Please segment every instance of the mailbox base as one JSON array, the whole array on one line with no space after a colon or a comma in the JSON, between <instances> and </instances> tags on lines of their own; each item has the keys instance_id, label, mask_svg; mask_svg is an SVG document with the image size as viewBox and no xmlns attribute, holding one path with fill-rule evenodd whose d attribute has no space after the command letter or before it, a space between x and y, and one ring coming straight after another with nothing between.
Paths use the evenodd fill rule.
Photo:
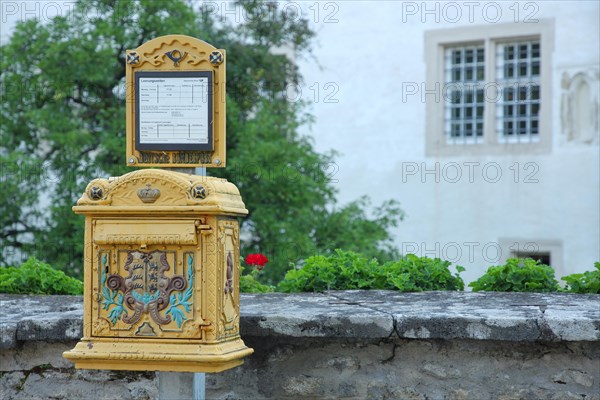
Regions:
<instances>
[{"instance_id":1,"label":"mailbox base","mask_svg":"<svg viewBox=\"0 0 600 400\"><path fill-rule=\"evenodd\" d=\"M117 341L101 341L93 339L81 340L73 350L64 352L63 356L74 363L76 368L81 369L130 370L188 372L201 372L214 373L230 369L243 364L243 358L253 353L253 349L246 347L241 339L213 344L200 344L187 342L181 343L165 343L132 341L125 339Z\"/></svg>"}]
</instances>

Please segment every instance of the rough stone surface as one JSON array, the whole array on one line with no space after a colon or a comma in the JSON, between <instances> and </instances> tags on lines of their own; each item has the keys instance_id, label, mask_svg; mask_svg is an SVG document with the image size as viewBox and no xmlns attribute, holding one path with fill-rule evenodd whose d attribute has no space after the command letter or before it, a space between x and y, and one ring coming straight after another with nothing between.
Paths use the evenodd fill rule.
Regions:
<instances>
[{"instance_id":1,"label":"rough stone surface","mask_svg":"<svg viewBox=\"0 0 600 400\"><path fill-rule=\"evenodd\" d=\"M60 341L77 339L82 336L83 305L81 296L36 296L0 294L0 308L2 312L0 316L0 348L15 348L19 341Z\"/></svg>"},{"instance_id":2,"label":"rough stone surface","mask_svg":"<svg viewBox=\"0 0 600 400\"><path fill-rule=\"evenodd\" d=\"M563 399L600 400L600 296L497 293L414 293L345 291L313 295L303 294L242 295L242 332L245 343L256 350L243 366L218 374L207 374L207 399L423 399L431 400L498 399ZM74 370L69 362L62 358L62 351L73 347L81 333L82 299L69 296L0 296L3 350L0 350L0 399L160 399L160 380L154 372L94 371Z\"/></svg>"},{"instance_id":3,"label":"rough stone surface","mask_svg":"<svg viewBox=\"0 0 600 400\"><path fill-rule=\"evenodd\" d=\"M364 338L457 339L518 341L600 341L600 295L590 295L524 293L438 292L404 293L389 291L333 291L323 294L243 294L241 300L241 334L255 336ZM0 294L0 305L3 311L0 317L0 348L15 348L19 342L45 340L56 341L78 339L82 334L82 318L83 310L81 298L76 296L24 296Z\"/></svg>"}]
</instances>

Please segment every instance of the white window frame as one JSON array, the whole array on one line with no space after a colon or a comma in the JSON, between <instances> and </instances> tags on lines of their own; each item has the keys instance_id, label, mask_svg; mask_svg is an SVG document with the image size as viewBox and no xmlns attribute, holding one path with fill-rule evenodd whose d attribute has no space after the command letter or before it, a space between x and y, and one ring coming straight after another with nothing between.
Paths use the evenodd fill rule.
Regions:
<instances>
[{"instance_id":1,"label":"white window frame","mask_svg":"<svg viewBox=\"0 0 600 400\"><path fill-rule=\"evenodd\" d=\"M552 127L552 110L553 106L552 91L552 55L554 48L554 20L540 20L536 23L511 23L433 30L425 32L426 89L438 88L442 92L437 95L429 94L425 95L426 109L426 156L458 156L483 155L528 154L550 153L552 147L553 136ZM541 48L541 65L539 82L541 91L539 117L539 140L522 142L501 141L497 132L497 107L502 107L502 94L496 92L500 86L497 82L497 50L499 44L528 40L539 40ZM481 143L459 144L448 143L446 133L446 103L447 91L445 87L446 73L445 49L464 45L468 46L483 43L485 62L484 73L486 96L484 107L483 130L483 139Z\"/></svg>"}]
</instances>

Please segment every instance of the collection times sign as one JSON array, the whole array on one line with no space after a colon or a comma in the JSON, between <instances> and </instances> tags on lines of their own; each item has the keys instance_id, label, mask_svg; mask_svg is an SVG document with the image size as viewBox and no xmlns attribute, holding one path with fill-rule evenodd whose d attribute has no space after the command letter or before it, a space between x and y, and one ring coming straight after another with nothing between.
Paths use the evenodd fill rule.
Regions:
<instances>
[{"instance_id":1,"label":"collection times sign","mask_svg":"<svg viewBox=\"0 0 600 400\"><path fill-rule=\"evenodd\" d=\"M126 108L127 166L178 167L226 167L225 84L225 51L193 37L181 35L167 35L148 41L136 49L127 51L126 62L127 104Z\"/></svg>"}]
</instances>

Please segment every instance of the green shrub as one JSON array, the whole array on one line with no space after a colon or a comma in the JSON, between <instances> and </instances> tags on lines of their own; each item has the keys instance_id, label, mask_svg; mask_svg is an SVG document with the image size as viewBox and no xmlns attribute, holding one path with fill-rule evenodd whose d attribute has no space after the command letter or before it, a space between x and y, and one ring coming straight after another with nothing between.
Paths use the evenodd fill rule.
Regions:
<instances>
[{"instance_id":1,"label":"green shrub","mask_svg":"<svg viewBox=\"0 0 600 400\"><path fill-rule=\"evenodd\" d=\"M559 287L554 275L554 270L548 266L530 258L523 259L515 258L511 258L503 265L489 267L485 274L475 281L468 284L475 291L523 292L547 292L558 291Z\"/></svg>"},{"instance_id":2,"label":"green shrub","mask_svg":"<svg viewBox=\"0 0 600 400\"><path fill-rule=\"evenodd\" d=\"M387 263L384 267L388 282L396 289L405 292L412 292L436 290L464 290L464 283L459 274L464 271L463 267L457 266L457 273L453 275L449 269L451 262L437 258L433 259L426 257L420 257L410 254L398 261Z\"/></svg>"},{"instance_id":3,"label":"green shrub","mask_svg":"<svg viewBox=\"0 0 600 400\"><path fill-rule=\"evenodd\" d=\"M244 293L266 293L273 292L274 288L271 286L265 285L259 282L255 279L253 275L241 275L240 278L240 291Z\"/></svg>"},{"instance_id":4,"label":"green shrub","mask_svg":"<svg viewBox=\"0 0 600 400\"><path fill-rule=\"evenodd\" d=\"M0 268L0 293L21 294L37 294L56 295L60 294L79 295L83 293L83 283L77 279L67 276L61 271L52 268L51 266L32 257L19 267L10 267Z\"/></svg>"},{"instance_id":5,"label":"green shrub","mask_svg":"<svg viewBox=\"0 0 600 400\"><path fill-rule=\"evenodd\" d=\"M307 259L304 266L288 271L284 279L277 287L278 291L287 292L321 292L327 290L376 289L385 289L405 291L444 290L462 290L465 285L457 273L454 277L449 270L450 262L424 257L420 258L410 254L401 260L380 265L376 259L368 259L356 253L337 249L334 254L327 256L314 256ZM463 267L457 267L459 272L463 271Z\"/></svg>"},{"instance_id":6,"label":"green shrub","mask_svg":"<svg viewBox=\"0 0 600 400\"><path fill-rule=\"evenodd\" d=\"M600 294L600 262L595 262L594 264L595 270L578 273L569 275L562 278L567 284L564 290L575 293L585 293Z\"/></svg>"}]
</instances>

